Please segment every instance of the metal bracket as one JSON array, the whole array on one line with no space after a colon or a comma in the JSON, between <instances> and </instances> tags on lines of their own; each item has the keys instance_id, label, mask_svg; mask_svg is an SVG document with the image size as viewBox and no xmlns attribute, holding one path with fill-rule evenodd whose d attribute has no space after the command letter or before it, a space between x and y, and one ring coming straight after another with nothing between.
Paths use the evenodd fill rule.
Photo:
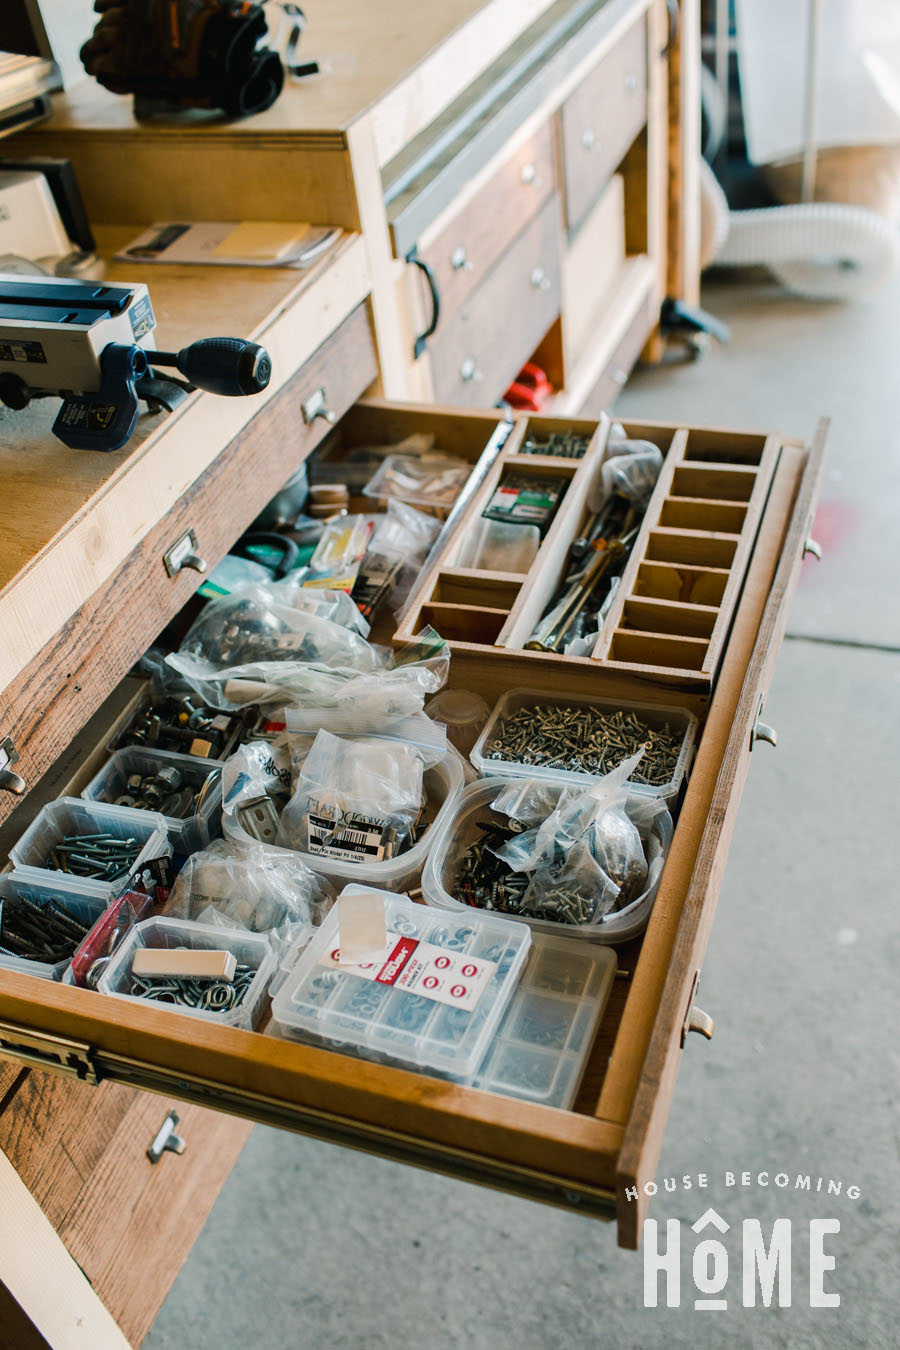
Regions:
<instances>
[{"instance_id":1,"label":"metal bracket","mask_svg":"<svg viewBox=\"0 0 900 1350\"><path fill-rule=\"evenodd\" d=\"M197 554L198 544L196 535L193 529L189 529L165 553L163 559L166 570L170 577L175 577L181 570L188 568L203 574L208 570L206 561Z\"/></svg>"},{"instance_id":2,"label":"metal bracket","mask_svg":"<svg viewBox=\"0 0 900 1350\"><path fill-rule=\"evenodd\" d=\"M186 1149L186 1141L175 1132L179 1119L178 1115L173 1109L168 1114L147 1151L147 1156L152 1164L158 1163L166 1151L172 1152L180 1156Z\"/></svg>"},{"instance_id":3,"label":"metal bracket","mask_svg":"<svg viewBox=\"0 0 900 1350\"><path fill-rule=\"evenodd\" d=\"M23 795L27 789L26 781L19 775L11 770L10 766L17 761L19 757L18 752L11 738L7 737L0 742L0 790L8 791L18 796Z\"/></svg>"},{"instance_id":4,"label":"metal bracket","mask_svg":"<svg viewBox=\"0 0 900 1350\"><path fill-rule=\"evenodd\" d=\"M88 1044L0 1021L0 1055L17 1060L31 1067L61 1073L95 1085L101 1080L94 1061L94 1051Z\"/></svg>"},{"instance_id":5,"label":"metal bracket","mask_svg":"<svg viewBox=\"0 0 900 1350\"><path fill-rule=\"evenodd\" d=\"M684 1047L689 1032L695 1032L702 1035L708 1040L712 1039L714 1031L714 1021L712 1017L696 1005L696 999L699 987L700 975L699 971L695 973L687 1010L682 1027L681 1040L681 1046Z\"/></svg>"}]
</instances>

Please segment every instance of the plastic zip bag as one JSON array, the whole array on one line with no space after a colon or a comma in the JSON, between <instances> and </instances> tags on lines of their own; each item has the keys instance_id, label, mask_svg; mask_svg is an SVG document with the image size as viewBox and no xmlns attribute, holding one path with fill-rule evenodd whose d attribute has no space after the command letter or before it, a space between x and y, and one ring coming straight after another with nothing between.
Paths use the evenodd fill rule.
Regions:
<instances>
[{"instance_id":1,"label":"plastic zip bag","mask_svg":"<svg viewBox=\"0 0 900 1350\"><path fill-rule=\"evenodd\" d=\"M445 511L451 508L472 471L472 465L467 461L438 451L424 450L410 453L411 445L407 442L392 448L392 453L386 455L373 476L363 488L363 495L380 500L395 498L408 504Z\"/></svg>"}]
</instances>

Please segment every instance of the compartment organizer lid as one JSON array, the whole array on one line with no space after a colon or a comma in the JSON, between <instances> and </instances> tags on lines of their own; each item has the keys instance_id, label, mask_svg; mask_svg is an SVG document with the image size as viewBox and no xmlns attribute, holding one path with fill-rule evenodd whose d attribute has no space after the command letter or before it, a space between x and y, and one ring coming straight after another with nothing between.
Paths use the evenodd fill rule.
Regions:
<instances>
[{"instance_id":1,"label":"compartment organizer lid","mask_svg":"<svg viewBox=\"0 0 900 1350\"><path fill-rule=\"evenodd\" d=\"M532 940L528 926L478 913L458 915L442 914L412 902L406 896L377 892L383 897L387 935L385 951L379 959L355 966L340 962L338 908L334 907L273 998L273 1016L296 1038L336 1044L363 1055L409 1063L455 1077L466 1077L478 1068L515 988Z\"/></svg>"}]
</instances>

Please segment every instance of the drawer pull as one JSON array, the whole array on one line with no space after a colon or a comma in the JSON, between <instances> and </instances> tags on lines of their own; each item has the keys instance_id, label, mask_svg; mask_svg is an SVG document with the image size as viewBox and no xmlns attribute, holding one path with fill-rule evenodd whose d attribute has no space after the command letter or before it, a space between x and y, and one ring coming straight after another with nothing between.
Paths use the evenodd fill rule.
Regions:
<instances>
[{"instance_id":1,"label":"drawer pull","mask_svg":"<svg viewBox=\"0 0 900 1350\"><path fill-rule=\"evenodd\" d=\"M616 386L623 387L627 382L627 371L622 368L615 368L610 373L610 378Z\"/></svg>"},{"instance_id":2,"label":"drawer pull","mask_svg":"<svg viewBox=\"0 0 900 1350\"><path fill-rule=\"evenodd\" d=\"M521 181L526 184L538 187L542 185L541 180L538 176L536 167L534 163L529 162L524 164L521 170Z\"/></svg>"},{"instance_id":3,"label":"drawer pull","mask_svg":"<svg viewBox=\"0 0 900 1350\"><path fill-rule=\"evenodd\" d=\"M418 360L426 349L427 339L436 332L440 317L440 295L435 275L429 263L418 256L415 245L406 255L406 262L418 268L424 276L428 286L431 299L432 309L431 319L423 332L416 337L414 341L413 351L414 359Z\"/></svg>"},{"instance_id":4,"label":"drawer pull","mask_svg":"<svg viewBox=\"0 0 900 1350\"><path fill-rule=\"evenodd\" d=\"M9 767L18 760L18 753L12 740L7 737L0 742L0 790L7 791L16 795L23 795L27 789L27 785L24 779Z\"/></svg>"},{"instance_id":5,"label":"drawer pull","mask_svg":"<svg viewBox=\"0 0 900 1350\"><path fill-rule=\"evenodd\" d=\"M821 546L817 541L810 536L806 539L803 549L803 557L809 554L821 562L823 554Z\"/></svg>"},{"instance_id":6,"label":"drawer pull","mask_svg":"<svg viewBox=\"0 0 900 1350\"><path fill-rule=\"evenodd\" d=\"M332 425L336 420L336 414L327 406L327 397L324 387L320 386L301 403L301 413L305 424L311 425L320 418Z\"/></svg>"},{"instance_id":7,"label":"drawer pull","mask_svg":"<svg viewBox=\"0 0 900 1350\"><path fill-rule=\"evenodd\" d=\"M463 244L456 247L451 255L450 262L453 269L458 271L473 272L473 264L468 257L466 246Z\"/></svg>"},{"instance_id":8,"label":"drawer pull","mask_svg":"<svg viewBox=\"0 0 900 1350\"><path fill-rule=\"evenodd\" d=\"M547 275L543 267L538 266L533 269L530 278L531 286L536 289L545 292L550 291L552 284L551 280Z\"/></svg>"},{"instance_id":9,"label":"drawer pull","mask_svg":"<svg viewBox=\"0 0 900 1350\"><path fill-rule=\"evenodd\" d=\"M174 1110L169 1112L147 1151L147 1157L152 1164L158 1163L166 1151L179 1155L183 1154L186 1148L186 1141L176 1133L176 1128L179 1123L179 1117Z\"/></svg>"},{"instance_id":10,"label":"drawer pull","mask_svg":"<svg viewBox=\"0 0 900 1350\"><path fill-rule=\"evenodd\" d=\"M463 361L460 367L460 376L463 382L471 382L478 383L482 381L483 377L482 372L478 369L476 359L470 355Z\"/></svg>"},{"instance_id":11,"label":"drawer pull","mask_svg":"<svg viewBox=\"0 0 900 1350\"><path fill-rule=\"evenodd\" d=\"M757 741L763 741L774 747L777 746L778 735L775 729L769 725L757 719L751 734L751 750Z\"/></svg>"},{"instance_id":12,"label":"drawer pull","mask_svg":"<svg viewBox=\"0 0 900 1350\"><path fill-rule=\"evenodd\" d=\"M630 71L625 77L624 82L624 86L626 93L631 94L637 90L638 84L638 79L636 74Z\"/></svg>"},{"instance_id":13,"label":"drawer pull","mask_svg":"<svg viewBox=\"0 0 900 1350\"><path fill-rule=\"evenodd\" d=\"M708 1040L712 1039L714 1031L714 1019L706 1012L694 1005L691 1009L686 1028L687 1032L694 1032L703 1036Z\"/></svg>"},{"instance_id":14,"label":"drawer pull","mask_svg":"<svg viewBox=\"0 0 900 1350\"><path fill-rule=\"evenodd\" d=\"M583 148L592 153L599 153L600 147L594 129L588 129L583 134L581 140Z\"/></svg>"},{"instance_id":15,"label":"drawer pull","mask_svg":"<svg viewBox=\"0 0 900 1350\"><path fill-rule=\"evenodd\" d=\"M206 561L197 554L198 543L195 532L190 528L165 554L163 559L166 570L170 577L175 577L181 570L190 569L202 574L209 570Z\"/></svg>"}]
</instances>

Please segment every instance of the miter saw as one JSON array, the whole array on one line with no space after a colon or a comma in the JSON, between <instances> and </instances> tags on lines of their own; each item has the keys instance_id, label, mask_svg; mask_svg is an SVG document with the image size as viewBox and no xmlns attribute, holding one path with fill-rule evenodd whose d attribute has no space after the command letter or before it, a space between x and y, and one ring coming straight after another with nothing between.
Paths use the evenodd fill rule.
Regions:
<instances>
[{"instance_id":1,"label":"miter saw","mask_svg":"<svg viewBox=\"0 0 900 1350\"><path fill-rule=\"evenodd\" d=\"M147 287L141 283L109 285L100 282L0 273L0 402L13 409L24 409L33 398L58 396L64 400L53 425L54 435L71 448L111 451L121 448L132 434L141 398L153 409L172 408L195 388L226 396L258 394L270 383L271 361L265 349L243 339L220 337L202 339L176 352L161 352L148 349L156 323ZM153 367L174 367L184 379L159 375Z\"/></svg>"}]
</instances>

